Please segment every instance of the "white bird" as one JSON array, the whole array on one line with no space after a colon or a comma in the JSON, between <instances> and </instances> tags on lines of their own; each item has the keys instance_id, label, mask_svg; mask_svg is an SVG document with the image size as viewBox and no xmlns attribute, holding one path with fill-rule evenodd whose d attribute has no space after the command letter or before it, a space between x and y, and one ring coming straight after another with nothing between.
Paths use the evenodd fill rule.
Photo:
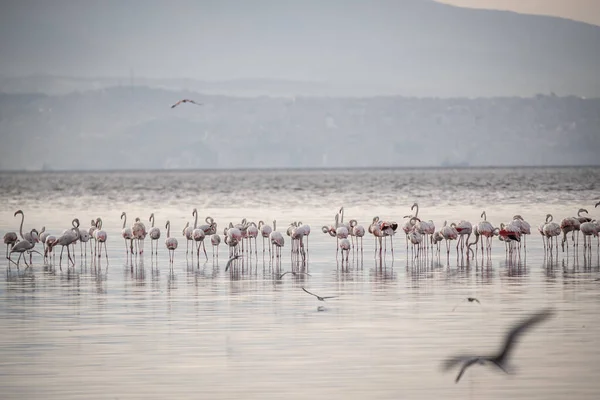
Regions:
<instances>
[{"instance_id":1,"label":"white bird","mask_svg":"<svg viewBox=\"0 0 600 400\"><path fill-rule=\"evenodd\" d=\"M18 239L16 232L7 232L4 236L4 244L8 245L7 246L6 255L7 260L9 257L9 247L11 247L11 248L17 243Z\"/></svg>"},{"instance_id":2,"label":"white bird","mask_svg":"<svg viewBox=\"0 0 600 400\"><path fill-rule=\"evenodd\" d=\"M274 219L273 224L273 231L270 236L271 247L275 246L272 256L280 257L281 255L281 248L284 247L284 243L285 243L283 235L280 232L276 231L276 222Z\"/></svg>"},{"instance_id":3,"label":"white bird","mask_svg":"<svg viewBox=\"0 0 600 400\"><path fill-rule=\"evenodd\" d=\"M154 226L155 222L155 218L154 213L151 213L149 220L151 223L151 227L148 234L150 236L151 240L151 254L153 254L153 250L154 250L154 254L157 254L158 242L159 238L160 240L161 233L159 228ZM155 242L157 243L153 246L154 241Z\"/></svg>"},{"instance_id":4,"label":"white bird","mask_svg":"<svg viewBox=\"0 0 600 400\"><path fill-rule=\"evenodd\" d=\"M202 103L198 103L193 100L189 99L181 99L172 105L171 108L174 108L179 105L183 103L190 103L198 105L202 105Z\"/></svg>"},{"instance_id":5,"label":"white bird","mask_svg":"<svg viewBox=\"0 0 600 400\"><path fill-rule=\"evenodd\" d=\"M265 251L265 239L269 239L270 235L273 230L272 227L266 224L261 220L258 225L259 230L261 235L263 239L263 254ZM269 248L269 253L271 250L269 246Z\"/></svg>"},{"instance_id":6,"label":"white bird","mask_svg":"<svg viewBox=\"0 0 600 400\"><path fill-rule=\"evenodd\" d=\"M145 238L147 234L145 226L141 221L139 217L137 217L132 227L132 231L133 237L136 241L136 247L139 254L143 254L144 242Z\"/></svg>"},{"instance_id":7,"label":"white bird","mask_svg":"<svg viewBox=\"0 0 600 400\"><path fill-rule=\"evenodd\" d=\"M249 250L251 253L251 242L253 238L254 240L255 250L255 254L257 254L257 248L256 239L259 233L259 230L257 226L254 222L250 222L248 225L246 232L248 240L249 246Z\"/></svg>"},{"instance_id":8,"label":"white bird","mask_svg":"<svg viewBox=\"0 0 600 400\"><path fill-rule=\"evenodd\" d=\"M105 253L106 258L108 259L107 248L106 249L107 233L103 230L102 229L102 221L100 217L96 218L96 222L97 230L95 230L94 235L97 248L98 256L99 259L101 257L101 253L102 245L104 245Z\"/></svg>"},{"instance_id":9,"label":"white bird","mask_svg":"<svg viewBox=\"0 0 600 400\"><path fill-rule=\"evenodd\" d=\"M559 224L553 221L553 217L551 214L547 214L546 218L546 222L543 227L542 230L547 239L548 249L551 250L552 248L552 238L555 238L556 249L558 250L558 237L561 233L561 228Z\"/></svg>"},{"instance_id":10,"label":"white bird","mask_svg":"<svg viewBox=\"0 0 600 400\"><path fill-rule=\"evenodd\" d=\"M594 220L589 222L585 222L580 225L580 231L582 232L584 241L584 248L588 247L591 248L591 236L599 237L598 236L598 227L595 222Z\"/></svg>"},{"instance_id":11,"label":"white bird","mask_svg":"<svg viewBox=\"0 0 600 400\"><path fill-rule=\"evenodd\" d=\"M199 257L199 252L201 247L203 247L206 259L208 261L206 250L204 245L205 233L203 229L197 227L197 223L198 217L197 209L194 208L192 215L195 217L194 224L192 231L192 238L196 243L197 257Z\"/></svg>"},{"instance_id":12,"label":"white bird","mask_svg":"<svg viewBox=\"0 0 600 400\"><path fill-rule=\"evenodd\" d=\"M123 221L123 226L121 234L125 242L126 254L130 253L129 252L128 247L128 240L130 243L130 249L132 254L133 252L133 240L134 238L131 227L126 227L126 220L127 222L126 212L122 212L121 217ZM95 224L94 226L94 231L95 229ZM93 236L93 231L92 234Z\"/></svg>"},{"instance_id":13,"label":"white bird","mask_svg":"<svg viewBox=\"0 0 600 400\"><path fill-rule=\"evenodd\" d=\"M358 247L358 241L360 238L360 242L361 246L360 247L362 253L363 249L363 238L365 234L365 229L362 225L358 225L357 219L353 219L349 221L349 224L351 228L351 235L355 237L356 237L357 249Z\"/></svg>"},{"instance_id":14,"label":"white bird","mask_svg":"<svg viewBox=\"0 0 600 400\"><path fill-rule=\"evenodd\" d=\"M218 246L220 245L221 241L220 235L215 233L211 235L211 243L213 247L213 256L214 258L216 253L217 257L218 259Z\"/></svg>"},{"instance_id":15,"label":"white bird","mask_svg":"<svg viewBox=\"0 0 600 400\"><path fill-rule=\"evenodd\" d=\"M170 263L172 264L174 259L174 252L177 248L178 247L178 243L177 239L173 237L172 239L170 236L170 221L167 220L165 227L166 231L166 235L165 244L169 252Z\"/></svg>"},{"instance_id":16,"label":"white bird","mask_svg":"<svg viewBox=\"0 0 600 400\"><path fill-rule=\"evenodd\" d=\"M345 257L346 262L348 262L348 258L351 246L351 245L350 241L346 238L339 240L339 247L341 251L342 260L344 260L344 252L346 252L346 259Z\"/></svg>"},{"instance_id":17,"label":"white bird","mask_svg":"<svg viewBox=\"0 0 600 400\"><path fill-rule=\"evenodd\" d=\"M18 264L21 258L25 252L31 253L33 251L36 241L32 238L37 237L38 230L32 229L29 236L32 240L25 239L15 244L11 250L8 258L10 262L13 262L18 268ZM11 258L11 255L14 253L19 253L19 257L15 263ZM26 265L29 266L26 260L26 256L23 259Z\"/></svg>"},{"instance_id":18,"label":"white bird","mask_svg":"<svg viewBox=\"0 0 600 400\"><path fill-rule=\"evenodd\" d=\"M67 249L68 260L74 265L75 263L70 254L70 248L69 246L77 240L77 235L74 229L69 229L63 232L61 236L58 237L54 243L48 244L53 252L53 248L58 245L62 245L61 252L59 262L59 266L62 271L61 263L62 265L62 257L65 246Z\"/></svg>"}]
</instances>

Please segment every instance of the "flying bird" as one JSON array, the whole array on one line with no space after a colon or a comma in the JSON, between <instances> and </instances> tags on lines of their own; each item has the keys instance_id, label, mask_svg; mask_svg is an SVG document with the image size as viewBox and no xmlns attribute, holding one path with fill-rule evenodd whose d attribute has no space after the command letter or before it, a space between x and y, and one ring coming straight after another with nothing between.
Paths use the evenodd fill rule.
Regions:
<instances>
[{"instance_id":1,"label":"flying bird","mask_svg":"<svg viewBox=\"0 0 600 400\"><path fill-rule=\"evenodd\" d=\"M478 302L476 303L481 304L479 300L476 298L472 297L468 297L464 299L461 301L465 301L465 300L469 302ZM454 307L452 311L453 311L457 308L460 303L459 301L459 304L458 304Z\"/></svg>"},{"instance_id":2,"label":"flying bird","mask_svg":"<svg viewBox=\"0 0 600 400\"><path fill-rule=\"evenodd\" d=\"M308 273L302 272L288 271L278 276L278 279L280 279L287 274L290 274L290 272L293 276L302 275L312 276Z\"/></svg>"},{"instance_id":3,"label":"flying bird","mask_svg":"<svg viewBox=\"0 0 600 400\"><path fill-rule=\"evenodd\" d=\"M316 297L319 301L325 301L325 299L335 298L339 296L332 296L322 297L308 291L303 287L302 286L302 290L307 293L311 295Z\"/></svg>"},{"instance_id":4,"label":"flying bird","mask_svg":"<svg viewBox=\"0 0 600 400\"><path fill-rule=\"evenodd\" d=\"M491 363L495 365L506 373L509 373L506 369L506 361L513 347L519 336L532 326L543 321L548 318L553 314L553 310L546 309L531 316L521 322L510 330L507 334L505 339L503 348L498 354L487 356L464 356L454 357L444 362L443 369L448 370L461 363L462 363L461 369L454 383L458 382L467 368L475 364L479 364L483 365L487 363Z\"/></svg>"},{"instance_id":5,"label":"flying bird","mask_svg":"<svg viewBox=\"0 0 600 400\"><path fill-rule=\"evenodd\" d=\"M197 103L193 100L189 99L183 99L176 102L176 103L171 106L171 108L175 108L177 106L182 103L192 103L198 105L202 105L202 103Z\"/></svg>"},{"instance_id":6,"label":"flying bird","mask_svg":"<svg viewBox=\"0 0 600 400\"><path fill-rule=\"evenodd\" d=\"M235 260L242 256L238 254L236 255L235 255L228 260L226 264L225 271L228 271L229 268L231 263Z\"/></svg>"}]
</instances>

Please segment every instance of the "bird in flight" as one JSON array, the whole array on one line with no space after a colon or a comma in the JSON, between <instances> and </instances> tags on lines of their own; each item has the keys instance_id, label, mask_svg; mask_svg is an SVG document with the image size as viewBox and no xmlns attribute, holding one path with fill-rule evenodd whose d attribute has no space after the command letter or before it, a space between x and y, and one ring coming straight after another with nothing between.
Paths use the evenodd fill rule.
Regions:
<instances>
[{"instance_id":1,"label":"bird in flight","mask_svg":"<svg viewBox=\"0 0 600 400\"><path fill-rule=\"evenodd\" d=\"M307 293L311 295L316 297L319 301L325 301L325 299L329 299L339 297L337 296L330 296L322 297L308 291L303 287L302 286L302 290Z\"/></svg>"},{"instance_id":2,"label":"bird in flight","mask_svg":"<svg viewBox=\"0 0 600 400\"><path fill-rule=\"evenodd\" d=\"M444 370L450 369L457 365L462 363L462 367L455 380L457 384L467 368L475 364L483 364L490 363L495 365L506 373L509 373L506 369L506 362L515 343L520 335L532 326L541 322L550 317L554 311L550 309L546 309L527 318L514 327L507 333L502 350L498 354L487 356L462 356L454 357L445 361L443 365Z\"/></svg>"},{"instance_id":3,"label":"bird in flight","mask_svg":"<svg viewBox=\"0 0 600 400\"><path fill-rule=\"evenodd\" d=\"M202 103L197 103L193 100L189 99L183 99L176 102L176 103L171 106L171 108L175 108L177 106L182 103L192 103L198 105L202 105Z\"/></svg>"},{"instance_id":4,"label":"bird in flight","mask_svg":"<svg viewBox=\"0 0 600 400\"><path fill-rule=\"evenodd\" d=\"M468 297L462 300L463 301L467 300L469 302L478 302L476 303L481 304L479 300L476 298L472 297ZM454 307L452 311L453 311L457 308L460 303L459 301L459 304L458 304Z\"/></svg>"},{"instance_id":5,"label":"bird in flight","mask_svg":"<svg viewBox=\"0 0 600 400\"><path fill-rule=\"evenodd\" d=\"M312 276L308 273L302 272L288 271L278 276L278 279L280 279L287 274L290 274L290 272L293 276L302 275Z\"/></svg>"},{"instance_id":6,"label":"bird in flight","mask_svg":"<svg viewBox=\"0 0 600 400\"><path fill-rule=\"evenodd\" d=\"M235 255L228 260L226 264L225 271L228 271L229 268L231 263L235 260L242 256L238 254L236 255Z\"/></svg>"}]
</instances>

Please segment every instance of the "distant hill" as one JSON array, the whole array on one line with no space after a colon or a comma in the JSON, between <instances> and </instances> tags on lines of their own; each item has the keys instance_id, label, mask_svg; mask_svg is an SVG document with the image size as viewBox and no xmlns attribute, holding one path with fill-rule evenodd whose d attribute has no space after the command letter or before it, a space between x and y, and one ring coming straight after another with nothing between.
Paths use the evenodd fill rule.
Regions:
<instances>
[{"instance_id":1,"label":"distant hill","mask_svg":"<svg viewBox=\"0 0 600 400\"><path fill-rule=\"evenodd\" d=\"M0 169L4 170L123 169L345 167L537 165L598 165L600 144L600 99L538 95L530 98L422 98L385 96L358 98L336 97L233 97L139 87L129 88L116 87L57 96L37 94L0 94ZM170 104L183 97L197 99L203 106L185 104L171 110Z\"/></svg>"},{"instance_id":2,"label":"distant hill","mask_svg":"<svg viewBox=\"0 0 600 400\"><path fill-rule=\"evenodd\" d=\"M393 95L435 97L533 96L538 93L600 97L600 27L570 20L500 11L459 8L427 0L307 0L301 1L257 0L242 8L237 0L213 2L188 2L184 16L178 8L154 0L150 6L132 0L119 6L100 8L96 14L82 14L68 20L54 15L51 7L45 11L44 25L28 24L21 21L4 21L3 36L19 39L4 41L0 71L11 71L19 65L19 74L37 68L67 76L85 75L124 76L112 79L101 78L79 79L40 75L18 80L6 73L0 81L0 91L13 93L36 92L56 94L130 84L129 67L135 68L134 85L217 94L253 96L265 95L358 96ZM142 76L199 77L203 80L167 79L144 79ZM87 25L93 24L93 38L72 35L72 31L87 31ZM143 21L161 21L159 26Z\"/></svg>"}]
</instances>

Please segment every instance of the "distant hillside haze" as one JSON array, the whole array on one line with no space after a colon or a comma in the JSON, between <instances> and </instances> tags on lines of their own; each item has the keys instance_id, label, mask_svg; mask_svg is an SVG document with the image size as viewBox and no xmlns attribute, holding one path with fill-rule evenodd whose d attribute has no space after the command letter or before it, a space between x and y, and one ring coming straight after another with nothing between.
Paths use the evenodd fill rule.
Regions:
<instances>
[{"instance_id":1,"label":"distant hillside haze","mask_svg":"<svg viewBox=\"0 0 600 400\"><path fill-rule=\"evenodd\" d=\"M427 0L327 0L260 0L241 2L236 0L163 2L154 0L72 2L66 0L38 1L9 2L0 15L0 36L2 52L0 59L0 91L12 93L38 92L52 94L130 84L219 94L252 96L265 95L369 96L386 95L444 97L534 96L538 93L600 97L600 27L561 18L517 14L512 12L460 8Z\"/></svg>"},{"instance_id":2,"label":"distant hillside haze","mask_svg":"<svg viewBox=\"0 0 600 400\"><path fill-rule=\"evenodd\" d=\"M143 87L117 87L57 96L37 94L0 94L0 170L17 170L227 169L236 168L305 168L479 166L600 165L600 100L541 95L529 98L419 98L383 96L358 98L340 97L236 97L172 91ZM204 105L183 104L171 110L170 105L180 98L193 98Z\"/></svg>"}]
</instances>

